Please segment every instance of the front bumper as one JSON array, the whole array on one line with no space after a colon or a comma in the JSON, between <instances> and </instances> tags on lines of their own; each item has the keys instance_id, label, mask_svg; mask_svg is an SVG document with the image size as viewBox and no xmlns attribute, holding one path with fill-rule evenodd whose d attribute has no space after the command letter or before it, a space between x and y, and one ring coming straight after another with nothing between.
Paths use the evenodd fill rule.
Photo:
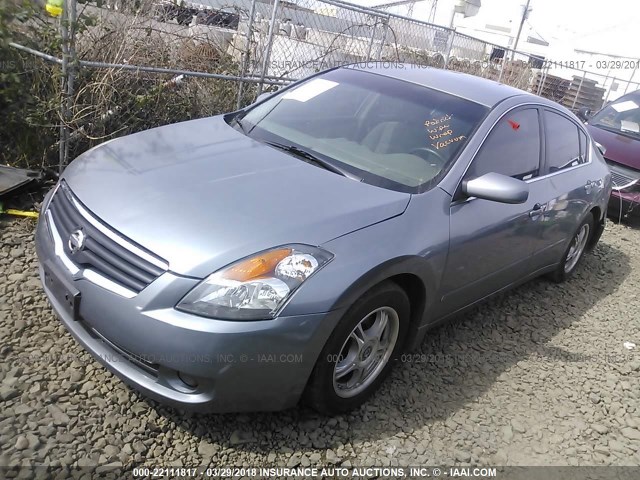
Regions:
<instances>
[{"instance_id":1,"label":"front bumper","mask_svg":"<svg viewBox=\"0 0 640 480\"><path fill-rule=\"evenodd\" d=\"M46 219L43 215L36 230L36 247L45 292L58 316L74 338L102 364L129 385L162 403L181 408L206 412L257 411L280 410L294 406L299 400L319 354L343 311L286 317L263 321L225 321L203 318L175 310L172 305L197 283L197 279L182 277L169 272L163 274L133 298L126 298L95 284L81 276L74 278L54 251L53 238ZM43 280L45 268L78 290L81 296L75 317Z\"/></svg>"}]
</instances>

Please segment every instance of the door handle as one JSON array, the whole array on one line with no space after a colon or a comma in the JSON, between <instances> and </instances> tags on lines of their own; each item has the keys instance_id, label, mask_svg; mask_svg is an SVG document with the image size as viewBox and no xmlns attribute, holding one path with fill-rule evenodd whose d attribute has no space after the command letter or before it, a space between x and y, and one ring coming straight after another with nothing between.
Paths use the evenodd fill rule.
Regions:
<instances>
[{"instance_id":1,"label":"door handle","mask_svg":"<svg viewBox=\"0 0 640 480\"><path fill-rule=\"evenodd\" d=\"M529 213L530 218L535 218L543 214L546 210L546 205L543 205L539 203L536 203L533 208Z\"/></svg>"}]
</instances>

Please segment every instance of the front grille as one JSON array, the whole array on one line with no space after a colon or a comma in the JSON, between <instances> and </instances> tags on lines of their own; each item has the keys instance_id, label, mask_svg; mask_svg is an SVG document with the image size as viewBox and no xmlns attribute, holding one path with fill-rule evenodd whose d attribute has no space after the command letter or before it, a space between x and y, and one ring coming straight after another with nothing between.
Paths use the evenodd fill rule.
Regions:
<instances>
[{"instance_id":1,"label":"front grille","mask_svg":"<svg viewBox=\"0 0 640 480\"><path fill-rule=\"evenodd\" d=\"M85 216L89 213L81 212L76 205L77 199L72 198L72 194L64 184L57 190L52 198L48 208L52 220L61 237L64 252L73 263L80 268L88 269L121 286L136 293L141 291L163 273L167 270L156 265L166 263L145 250L111 231L94 216L91 221ZM72 252L69 243L71 234L80 230L84 235L84 245L78 250ZM157 260L155 264L124 247L121 243L130 244L137 250L143 252L146 257ZM120 238L123 242L115 242L113 236ZM107 235L105 231L111 232L111 236ZM95 225L101 225L100 229Z\"/></svg>"},{"instance_id":2,"label":"front grille","mask_svg":"<svg viewBox=\"0 0 640 480\"><path fill-rule=\"evenodd\" d=\"M609 159L605 159L608 165L612 175L612 180L614 188L620 188L629 186L640 179L640 171L637 171L619 164Z\"/></svg>"}]
</instances>

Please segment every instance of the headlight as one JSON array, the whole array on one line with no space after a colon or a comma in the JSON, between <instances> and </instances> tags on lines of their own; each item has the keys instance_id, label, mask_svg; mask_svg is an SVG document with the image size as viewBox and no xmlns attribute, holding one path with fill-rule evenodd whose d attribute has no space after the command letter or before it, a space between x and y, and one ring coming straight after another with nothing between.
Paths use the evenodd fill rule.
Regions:
<instances>
[{"instance_id":1,"label":"headlight","mask_svg":"<svg viewBox=\"0 0 640 480\"><path fill-rule=\"evenodd\" d=\"M304 245L290 245L265 251L234 263L214 273L205 279L186 295L177 305L177 309L199 315L213 318L235 320L252 320L273 318L288 299L301 284L333 258L332 254L318 248Z\"/></svg>"}]
</instances>

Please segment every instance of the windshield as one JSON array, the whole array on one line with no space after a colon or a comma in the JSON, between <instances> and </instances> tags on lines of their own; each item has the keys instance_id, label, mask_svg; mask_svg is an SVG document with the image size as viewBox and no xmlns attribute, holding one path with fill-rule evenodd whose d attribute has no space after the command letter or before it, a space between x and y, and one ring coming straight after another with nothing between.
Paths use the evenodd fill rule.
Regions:
<instances>
[{"instance_id":1,"label":"windshield","mask_svg":"<svg viewBox=\"0 0 640 480\"><path fill-rule=\"evenodd\" d=\"M624 97L611 104L603 109L590 120L589 124L624 135L638 139L640 139L640 95Z\"/></svg>"},{"instance_id":2,"label":"windshield","mask_svg":"<svg viewBox=\"0 0 640 480\"><path fill-rule=\"evenodd\" d=\"M259 140L296 147L323 159L369 183L400 191L416 192L425 190L453 161L488 110L482 105L418 85L367 72L344 68L331 71L278 94L252 109L241 118L243 132Z\"/></svg>"}]
</instances>

